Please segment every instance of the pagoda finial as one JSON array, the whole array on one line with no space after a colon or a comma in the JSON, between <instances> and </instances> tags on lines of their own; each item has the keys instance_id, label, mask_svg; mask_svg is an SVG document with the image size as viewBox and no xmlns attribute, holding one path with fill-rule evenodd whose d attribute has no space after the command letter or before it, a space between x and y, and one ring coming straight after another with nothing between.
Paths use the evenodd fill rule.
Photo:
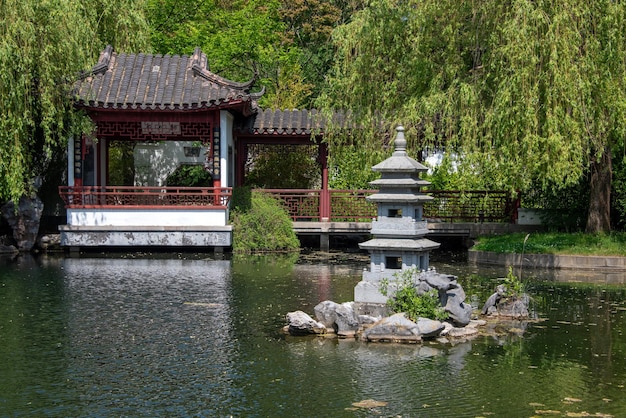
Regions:
<instances>
[{"instance_id":1,"label":"pagoda finial","mask_svg":"<svg viewBox=\"0 0 626 418\"><path fill-rule=\"evenodd\" d=\"M393 155L397 156L402 155L406 155L406 145L407 143L405 139L404 132L404 128L402 125L398 125L396 129L397 132L396 137L394 142L395 148Z\"/></svg>"}]
</instances>

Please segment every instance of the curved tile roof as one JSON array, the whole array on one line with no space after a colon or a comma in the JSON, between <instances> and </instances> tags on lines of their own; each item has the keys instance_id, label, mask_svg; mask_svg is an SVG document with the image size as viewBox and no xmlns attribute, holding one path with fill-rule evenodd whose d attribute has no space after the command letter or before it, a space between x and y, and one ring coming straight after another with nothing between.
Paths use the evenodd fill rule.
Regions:
<instances>
[{"instance_id":1,"label":"curved tile roof","mask_svg":"<svg viewBox=\"0 0 626 418\"><path fill-rule=\"evenodd\" d=\"M197 47L192 56L137 54L116 53L111 46L107 46L101 53L98 63L74 85L76 105L87 108L171 110L186 109L198 109L244 102L252 102L260 97L264 92L249 93L254 79L246 83L240 83L228 80L209 71L205 54Z\"/></svg>"},{"instance_id":2,"label":"curved tile roof","mask_svg":"<svg viewBox=\"0 0 626 418\"><path fill-rule=\"evenodd\" d=\"M257 135L284 135L307 136L313 133L323 133L328 123L327 119L323 113L315 109L307 110L269 110L257 109L257 112L246 119L243 126L239 127L239 132ZM333 116L334 122L341 126L345 125L346 119L344 113L335 113Z\"/></svg>"}]
</instances>

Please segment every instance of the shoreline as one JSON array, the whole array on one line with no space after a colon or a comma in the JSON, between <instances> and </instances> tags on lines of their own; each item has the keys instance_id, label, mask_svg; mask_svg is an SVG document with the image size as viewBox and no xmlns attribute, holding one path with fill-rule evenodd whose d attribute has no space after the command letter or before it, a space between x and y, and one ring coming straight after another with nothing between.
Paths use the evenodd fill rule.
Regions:
<instances>
[{"instance_id":1,"label":"shoreline","mask_svg":"<svg viewBox=\"0 0 626 418\"><path fill-rule=\"evenodd\" d=\"M621 285L626 284L626 257L614 256L557 255L549 254L525 254L513 253L499 253L475 250L469 249L467 253L468 263L491 265L511 266L515 268L528 268L526 276L534 271L541 271L543 277L560 282L574 282L604 284L614 284Z\"/></svg>"}]
</instances>

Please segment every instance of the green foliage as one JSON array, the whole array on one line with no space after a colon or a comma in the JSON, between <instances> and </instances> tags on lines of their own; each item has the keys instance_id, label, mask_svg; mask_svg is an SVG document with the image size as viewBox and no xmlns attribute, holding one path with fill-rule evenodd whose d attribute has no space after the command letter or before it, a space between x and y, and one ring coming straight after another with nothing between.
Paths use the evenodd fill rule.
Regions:
<instances>
[{"instance_id":1,"label":"green foliage","mask_svg":"<svg viewBox=\"0 0 626 418\"><path fill-rule=\"evenodd\" d=\"M87 131L89 121L73 110L70 93L71 87L79 72L92 66L102 48L109 42L117 48L145 48L146 28L142 13L143 1L105 0L97 2L73 1L6 0L1 3L0 34L0 200L17 198L31 192L31 179L42 174L45 182L52 156L62 150L69 135Z\"/></svg>"},{"instance_id":2,"label":"green foliage","mask_svg":"<svg viewBox=\"0 0 626 418\"><path fill-rule=\"evenodd\" d=\"M317 158L317 147L308 147L300 145L288 147L262 147L252 158L249 171L246 175L246 185L251 187L264 188L297 188L306 189L320 187L318 183L321 171Z\"/></svg>"},{"instance_id":3,"label":"green foliage","mask_svg":"<svg viewBox=\"0 0 626 418\"><path fill-rule=\"evenodd\" d=\"M456 168L461 176L482 177L491 188L525 192L535 187L544 190L575 185L586 172L594 173L603 170L602 157L610 148L623 150L626 127L626 90L622 87L626 74L626 4L609 0L590 2L579 0L531 2L527 1L501 2L494 0L479 2L461 2L450 0L376 0L355 14L350 22L337 28L332 36L338 51L327 87L316 103L327 109L351 109L356 125L372 132L382 119L389 129L400 122L405 126L409 140L431 148L442 148L462 156ZM369 149L381 149L380 136L368 135L363 146ZM609 177L588 186L601 189ZM603 208L590 206L596 213Z\"/></svg>"},{"instance_id":4,"label":"green foliage","mask_svg":"<svg viewBox=\"0 0 626 418\"><path fill-rule=\"evenodd\" d=\"M588 234L580 232L574 233L563 233L551 232L549 233L537 233L531 234L526 242L524 242L526 235L521 233L493 236L480 237L473 249L481 251L488 251L500 253L553 254L587 255L608 256L626 256L626 233L620 232L613 232L609 234Z\"/></svg>"},{"instance_id":5,"label":"green foliage","mask_svg":"<svg viewBox=\"0 0 626 418\"><path fill-rule=\"evenodd\" d=\"M286 211L277 200L261 192L251 192L249 206L245 203L246 195L245 191L240 193L231 209L231 220L233 227L233 251L239 253L270 251L293 251L299 249L299 242L292 227L292 223Z\"/></svg>"},{"instance_id":6,"label":"green foliage","mask_svg":"<svg viewBox=\"0 0 626 418\"><path fill-rule=\"evenodd\" d=\"M114 141L109 144L108 155L108 168L109 174L108 185L127 186L134 186L135 173L134 158L134 149L135 143L126 141Z\"/></svg>"},{"instance_id":7,"label":"green foliage","mask_svg":"<svg viewBox=\"0 0 626 418\"><path fill-rule=\"evenodd\" d=\"M371 167L388 157L381 151L370 152L367 148L355 145L345 144L341 146L334 147L329 156L329 166L332 167L331 174L329 180L329 186L333 189L342 189L346 190L355 189L368 189L372 187L368 183L379 177L378 173L373 172Z\"/></svg>"},{"instance_id":8,"label":"green foliage","mask_svg":"<svg viewBox=\"0 0 626 418\"><path fill-rule=\"evenodd\" d=\"M424 294L419 294L417 289L413 281L415 270L405 270L400 273L395 275L396 280L392 283L396 291L387 299L387 304L391 311L397 313L404 312L410 320L416 321L419 317L440 320L444 320L448 318L448 314L441 305L436 288ZM388 296L390 282L386 279L382 279L380 287L380 291L384 296Z\"/></svg>"},{"instance_id":9,"label":"green foliage","mask_svg":"<svg viewBox=\"0 0 626 418\"><path fill-rule=\"evenodd\" d=\"M173 173L169 175L166 182L167 186L196 187L213 187L213 180L211 174L201 165L180 165Z\"/></svg>"},{"instance_id":10,"label":"green foliage","mask_svg":"<svg viewBox=\"0 0 626 418\"><path fill-rule=\"evenodd\" d=\"M612 217L613 225L622 231L626 229L626 152L614 153L615 156L613 162L613 185L611 193L612 202L611 206L613 210Z\"/></svg>"},{"instance_id":11,"label":"green foliage","mask_svg":"<svg viewBox=\"0 0 626 418\"><path fill-rule=\"evenodd\" d=\"M504 279L504 284L506 288L506 292L505 297L518 297L525 293L525 287L521 280L516 276L514 275L512 266L509 266L507 275Z\"/></svg>"},{"instance_id":12,"label":"green foliage","mask_svg":"<svg viewBox=\"0 0 626 418\"><path fill-rule=\"evenodd\" d=\"M155 51L165 54L191 54L195 47L200 47L208 54L210 69L221 76L233 80L246 81L257 75L261 85L266 88L266 93L259 102L262 107L283 108L296 108L306 100L311 90L311 85L303 74L300 59L301 50L283 40L287 25L281 20L281 2L277 0L235 0L231 1L209 0L197 0L189 2L183 2L176 0L147 0L152 42Z\"/></svg>"},{"instance_id":13,"label":"green foliage","mask_svg":"<svg viewBox=\"0 0 626 418\"><path fill-rule=\"evenodd\" d=\"M589 196L588 177L582 176L578 183L563 187L556 186L542 190L538 187L530 190L522 195L521 204L522 208L532 208L541 209L541 220L544 225L552 231L573 232L583 231L585 227L585 223L589 206Z\"/></svg>"}]
</instances>

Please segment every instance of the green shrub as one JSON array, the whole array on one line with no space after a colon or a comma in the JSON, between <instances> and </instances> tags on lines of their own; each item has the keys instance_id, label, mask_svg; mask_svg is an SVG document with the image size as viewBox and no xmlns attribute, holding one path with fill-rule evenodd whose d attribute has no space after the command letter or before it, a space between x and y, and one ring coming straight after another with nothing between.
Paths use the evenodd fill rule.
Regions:
<instances>
[{"instance_id":1,"label":"green shrub","mask_svg":"<svg viewBox=\"0 0 626 418\"><path fill-rule=\"evenodd\" d=\"M233 251L237 253L245 253L269 251L294 251L300 248L299 241L293 229L291 220L282 205L275 199L261 192L252 192L248 194L244 189L239 193L235 192L231 212L231 222L233 226ZM247 201L246 196L249 196L249 205Z\"/></svg>"},{"instance_id":2,"label":"green shrub","mask_svg":"<svg viewBox=\"0 0 626 418\"><path fill-rule=\"evenodd\" d=\"M504 279L504 284L506 288L506 297L518 297L525 293L525 286L519 278L513 274L513 270L512 266L509 266L507 275Z\"/></svg>"},{"instance_id":3,"label":"green shrub","mask_svg":"<svg viewBox=\"0 0 626 418\"><path fill-rule=\"evenodd\" d=\"M388 298L387 303L390 310L395 313L404 312L409 319L416 321L419 317L440 320L447 320L448 314L442 306L436 289L420 295L413 281L413 276L416 270L406 270L398 274L394 275L396 279L394 283L397 290L392 296ZM380 292L387 297L389 288L389 281L384 278L381 282Z\"/></svg>"}]
</instances>

